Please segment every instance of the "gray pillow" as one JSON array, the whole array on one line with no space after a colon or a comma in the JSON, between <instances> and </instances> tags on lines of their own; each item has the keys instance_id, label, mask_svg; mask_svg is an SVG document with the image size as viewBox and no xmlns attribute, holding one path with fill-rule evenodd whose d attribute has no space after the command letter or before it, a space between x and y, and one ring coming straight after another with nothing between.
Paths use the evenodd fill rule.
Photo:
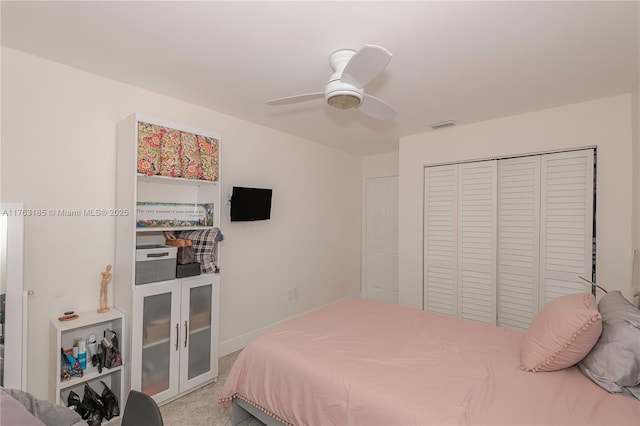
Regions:
<instances>
[{"instance_id":1,"label":"gray pillow","mask_svg":"<svg viewBox=\"0 0 640 426\"><path fill-rule=\"evenodd\" d=\"M71 409L60 405L57 405L49 401L37 398L33 395L27 392L15 389L6 389L5 387L4 391L20 403L34 416L46 425L67 426L75 425L79 422L82 422L82 418L77 413Z\"/></svg>"},{"instance_id":2,"label":"gray pillow","mask_svg":"<svg viewBox=\"0 0 640 426\"><path fill-rule=\"evenodd\" d=\"M631 304L617 289L606 294L597 305L602 317L602 334L591 351L578 365L581 371L598 385L612 393L620 393L633 398L640 399L640 310Z\"/></svg>"},{"instance_id":3,"label":"gray pillow","mask_svg":"<svg viewBox=\"0 0 640 426\"><path fill-rule=\"evenodd\" d=\"M14 426L18 425L23 426L45 426L44 423L27 411L27 410L20 402L13 398L3 390L0 389L0 405L1 409L0 418L0 426Z\"/></svg>"}]
</instances>

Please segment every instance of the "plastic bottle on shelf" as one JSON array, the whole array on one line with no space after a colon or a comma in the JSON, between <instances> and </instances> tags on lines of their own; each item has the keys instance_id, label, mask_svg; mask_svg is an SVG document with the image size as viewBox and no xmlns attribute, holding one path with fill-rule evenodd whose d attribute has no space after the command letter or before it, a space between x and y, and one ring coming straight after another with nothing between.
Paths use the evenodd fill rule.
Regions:
<instances>
[{"instance_id":1,"label":"plastic bottle on shelf","mask_svg":"<svg viewBox=\"0 0 640 426\"><path fill-rule=\"evenodd\" d=\"M95 334L91 334L90 336L89 334L88 345L88 357L91 358L95 355L97 354L97 345L96 336Z\"/></svg>"},{"instance_id":2,"label":"plastic bottle on shelf","mask_svg":"<svg viewBox=\"0 0 640 426\"><path fill-rule=\"evenodd\" d=\"M87 365L87 341L83 339L78 341L78 359L80 366L84 372L85 369L86 371Z\"/></svg>"}]
</instances>

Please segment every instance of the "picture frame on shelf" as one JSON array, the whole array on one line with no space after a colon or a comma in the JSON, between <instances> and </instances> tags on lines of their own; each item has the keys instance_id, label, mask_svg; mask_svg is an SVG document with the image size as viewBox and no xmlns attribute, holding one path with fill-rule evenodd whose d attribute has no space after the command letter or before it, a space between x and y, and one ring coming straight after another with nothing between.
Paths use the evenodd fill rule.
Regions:
<instances>
[{"instance_id":1,"label":"picture frame on shelf","mask_svg":"<svg viewBox=\"0 0 640 426\"><path fill-rule=\"evenodd\" d=\"M136 228L164 228L197 227L210 227L214 226L214 203L208 203L201 204L195 203L175 203L153 202L138 202L136 212Z\"/></svg>"}]
</instances>

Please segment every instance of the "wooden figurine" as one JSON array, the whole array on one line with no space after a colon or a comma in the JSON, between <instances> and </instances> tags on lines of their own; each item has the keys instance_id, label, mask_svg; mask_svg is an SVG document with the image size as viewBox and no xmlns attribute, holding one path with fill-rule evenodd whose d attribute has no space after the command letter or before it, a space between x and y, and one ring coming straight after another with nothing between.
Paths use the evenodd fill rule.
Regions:
<instances>
[{"instance_id":1,"label":"wooden figurine","mask_svg":"<svg viewBox=\"0 0 640 426\"><path fill-rule=\"evenodd\" d=\"M97 312L100 313L108 312L110 309L108 306L108 285L112 277L111 269L113 265L107 265L105 271L101 273L102 277L100 291L100 307Z\"/></svg>"}]
</instances>

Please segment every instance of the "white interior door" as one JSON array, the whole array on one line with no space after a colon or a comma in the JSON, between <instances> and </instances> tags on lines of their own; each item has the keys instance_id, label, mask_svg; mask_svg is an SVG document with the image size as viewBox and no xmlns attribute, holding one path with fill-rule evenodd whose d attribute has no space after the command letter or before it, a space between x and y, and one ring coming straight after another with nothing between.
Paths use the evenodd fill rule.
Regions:
<instances>
[{"instance_id":1,"label":"white interior door","mask_svg":"<svg viewBox=\"0 0 640 426\"><path fill-rule=\"evenodd\" d=\"M23 235L24 225L22 204L12 203L2 203L0 210L0 278L1 283L0 296L3 321L0 324L0 385L7 388L26 389L26 345L27 341L26 316L26 307L27 295L23 288Z\"/></svg>"},{"instance_id":2,"label":"white interior door","mask_svg":"<svg viewBox=\"0 0 640 426\"><path fill-rule=\"evenodd\" d=\"M393 303L398 303L398 270L397 266L398 224L398 176L366 178L365 213L364 272L363 297Z\"/></svg>"}]
</instances>

